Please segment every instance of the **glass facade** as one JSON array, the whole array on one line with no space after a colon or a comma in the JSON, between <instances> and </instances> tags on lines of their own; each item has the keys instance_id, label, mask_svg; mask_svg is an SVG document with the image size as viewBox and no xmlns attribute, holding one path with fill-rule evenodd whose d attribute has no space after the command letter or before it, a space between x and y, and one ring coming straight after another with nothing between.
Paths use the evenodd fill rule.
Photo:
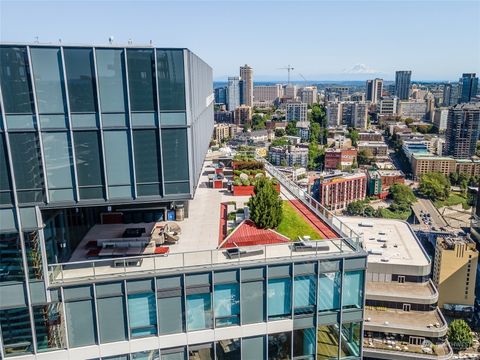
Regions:
<instances>
[{"instance_id":1,"label":"glass facade","mask_svg":"<svg viewBox=\"0 0 480 360\"><path fill-rule=\"evenodd\" d=\"M337 272L317 273L323 267L314 262L300 264L236 269L162 277L152 279L102 283L91 286L65 287L62 292L64 298L52 298L52 302L34 307L35 331L38 352L65 348L67 339L63 339L63 334L68 334L68 346L72 348L135 339L201 331L215 328L232 327L276 321L293 317L294 331L234 339L223 340L212 343L190 346L185 349L170 349L166 352L152 353L166 359L180 358L185 354L189 358L236 359L330 359L340 357L359 358L361 349L362 296L364 285L364 270L342 271L342 264ZM1 243L10 245L0 249L10 259L2 281L14 283L23 280L23 269L21 259L17 257L19 244L18 235L3 236ZM33 352L28 313L22 313L18 310L0 313L1 316L26 316L25 330L21 333L21 341L14 337L10 343L5 342L5 351L9 344L25 343L24 347L14 351ZM327 311L342 311L348 315L348 320L338 324L338 316ZM30 248L34 248L34 233L23 234ZM28 275L33 280L41 279L43 274L33 272ZM29 268L35 268L33 261L42 261L29 255ZM334 307L342 298L343 309ZM2 322L2 326L9 335L8 325ZM334 300L335 292L339 292L339 300ZM344 273L343 290L340 280ZM326 294L333 298L329 302Z\"/></svg>"},{"instance_id":2,"label":"glass facade","mask_svg":"<svg viewBox=\"0 0 480 360\"><path fill-rule=\"evenodd\" d=\"M67 203L104 203L110 199L120 199L131 202L146 197L159 200L179 199L179 195L191 198L191 156L193 144L207 144L212 133L199 129L194 135L188 119L186 77L189 71L198 71L198 66L188 68L184 59L187 55L195 59L194 55L183 49L158 49L39 46L14 46L0 45L0 77L2 120L0 126L0 205L14 205L11 191L14 178L20 204L43 204L63 206ZM212 84L197 84L203 88L195 91L204 92ZM11 173L8 160L11 155L14 169ZM206 107L202 92L200 104Z\"/></svg>"}]
</instances>

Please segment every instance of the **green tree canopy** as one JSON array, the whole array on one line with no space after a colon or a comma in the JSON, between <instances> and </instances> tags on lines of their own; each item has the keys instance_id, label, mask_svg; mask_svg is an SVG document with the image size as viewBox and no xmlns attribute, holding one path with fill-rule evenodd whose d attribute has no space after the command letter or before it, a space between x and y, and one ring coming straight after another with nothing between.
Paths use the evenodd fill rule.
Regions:
<instances>
[{"instance_id":1,"label":"green tree canopy","mask_svg":"<svg viewBox=\"0 0 480 360\"><path fill-rule=\"evenodd\" d=\"M464 350L472 346L473 340L473 335L471 334L471 330L468 324L462 319L456 319L451 322L449 326L447 336L449 341L452 348L458 351Z\"/></svg>"},{"instance_id":2,"label":"green tree canopy","mask_svg":"<svg viewBox=\"0 0 480 360\"><path fill-rule=\"evenodd\" d=\"M254 189L255 195L251 197L248 203L250 214L250 218L259 228L276 228L281 222L283 214L281 197L276 190L272 181L263 177L257 180Z\"/></svg>"},{"instance_id":3,"label":"green tree canopy","mask_svg":"<svg viewBox=\"0 0 480 360\"><path fill-rule=\"evenodd\" d=\"M275 130L275 137L282 137L286 135L286 133L284 129L280 128L276 129Z\"/></svg>"},{"instance_id":4,"label":"green tree canopy","mask_svg":"<svg viewBox=\"0 0 480 360\"><path fill-rule=\"evenodd\" d=\"M292 136L296 136L297 134L296 121L289 121L286 128L286 134Z\"/></svg>"},{"instance_id":5,"label":"green tree canopy","mask_svg":"<svg viewBox=\"0 0 480 360\"><path fill-rule=\"evenodd\" d=\"M319 169L323 166L325 154L325 150L324 149L320 149L316 140L314 140L310 142L308 149L308 169L311 170L315 170Z\"/></svg>"},{"instance_id":6,"label":"green tree canopy","mask_svg":"<svg viewBox=\"0 0 480 360\"><path fill-rule=\"evenodd\" d=\"M252 116L252 129L254 130L258 130L265 129L266 127L266 119L261 115L257 113Z\"/></svg>"},{"instance_id":7,"label":"green tree canopy","mask_svg":"<svg viewBox=\"0 0 480 360\"><path fill-rule=\"evenodd\" d=\"M351 128L353 129L350 129L348 136L351 140L352 142L352 146L356 147L358 143L359 137L359 132L355 129Z\"/></svg>"},{"instance_id":8,"label":"green tree canopy","mask_svg":"<svg viewBox=\"0 0 480 360\"><path fill-rule=\"evenodd\" d=\"M443 174L439 172L428 172L430 173L423 174L420 178L419 193L426 197L430 198L432 200L443 200L449 197L450 189L450 182L448 178Z\"/></svg>"},{"instance_id":9,"label":"green tree canopy","mask_svg":"<svg viewBox=\"0 0 480 360\"><path fill-rule=\"evenodd\" d=\"M405 204L409 206L414 202L416 201L416 198L412 190L409 186L402 184L397 183L392 185L389 190L389 194L392 198L395 204Z\"/></svg>"},{"instance_id":10,"label":"green tree canopy","mask_svg":"<svg viewBox=\"0 0 480 360\"><path fill-rule=\"evenodd\" d=\"M369 149L359 150L357 157L357 161L359 165L369 165L373 160L373 154L371 150Z\"/></svg>"}]
</instances>

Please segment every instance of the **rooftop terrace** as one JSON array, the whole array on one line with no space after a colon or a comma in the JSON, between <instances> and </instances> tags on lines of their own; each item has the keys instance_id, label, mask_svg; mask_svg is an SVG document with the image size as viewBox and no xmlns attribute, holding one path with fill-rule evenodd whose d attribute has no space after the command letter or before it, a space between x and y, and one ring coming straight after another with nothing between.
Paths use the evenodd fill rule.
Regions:
<instances>
[{"instance_id":1,"label":"rooftop terrace","mask_svg":"<svg viewBox=\"0 0 480 360\"><path fill-rule=\"evenodd\" d=\"M242 206L249 200L248 196L233 196L225 189L215 189L208 186L208 175L211 162L206 162L193 200L189 201L188 216L184 221L174 222L180 227L179 240L169 245L166 253L148 251L132 256L115 256L113 252L92 260L88 255L88 242L106 239L127 240L118 239L127 227L145 228L144 237L149 241L149 233L156 223L118 224L99 224L90 229L73 254L69 262L49 265L50 281L52 285L66 283L79 283L87 281L125 277L131 277L184 271L188 269L209 269L219 267L227 267L232 264L258 264L284 260L284 261L315 259L355 253L361 251L356 240L356 234L329 213L304 192L267 164L267 169L281 182L281 195L286 200L297 200L303 204L304 211L308 211L310 216L325 233L331 236L316 243L307 251L296 251L291 243L248 246L249 256L232 258L222 249L218 249L221 238L221 227L220 220L221 204L236 201L238 206ZM337 238L336 234L341 234L342 238Z\"/></svg>"},{"instance_id":2,"label":"rooftop terrace","mask_svg":"<svg viewBox=\"0 0 480 360\"><path fill-rule=\"evenodd\" d=\"M446 321L438 308L431 311L410 311L396 310L384 308L373 308L366 305L365 312L365 331L374 331L378 332L430 337L440 337L446 335L448 327Z\"/></svg>"}]
</instances>

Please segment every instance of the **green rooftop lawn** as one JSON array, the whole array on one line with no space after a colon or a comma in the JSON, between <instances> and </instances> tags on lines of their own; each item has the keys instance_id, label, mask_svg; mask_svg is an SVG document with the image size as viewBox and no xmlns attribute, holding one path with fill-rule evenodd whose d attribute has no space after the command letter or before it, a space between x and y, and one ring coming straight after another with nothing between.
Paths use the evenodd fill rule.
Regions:
<instances>
[{"instance_id":1,"label":"green rooftop lawn","mask_svg":"<svg viewBox=\"0 0 480 360\"><path fill-rule=\"evenodd\" d=\"M277 229L278 232L292 240L298 240L298 237L309 236L312 240L316 240L321 239L320 234L299 214L297 212L288 201L283 201L283 217L281 222Z\"/></svg>"}]
</instances>

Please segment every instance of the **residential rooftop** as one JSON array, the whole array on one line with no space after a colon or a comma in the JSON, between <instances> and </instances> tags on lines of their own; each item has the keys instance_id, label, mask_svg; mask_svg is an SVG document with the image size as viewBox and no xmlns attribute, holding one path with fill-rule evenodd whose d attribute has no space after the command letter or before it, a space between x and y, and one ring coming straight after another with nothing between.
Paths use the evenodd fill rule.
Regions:
<instances>
[{"instance_id":1,"label":"residential rooftop","mask_svg":"<svg viewBox=\"0 0 480 360\"><path fill-rule=\"evenodd\" d=\"M363 251L353 245L351 238L356 235L337 218L327 221L319 211L326 211L318 207L307 209L313 217L327 229L331 229L328 234L341 234L346 238L326 238L317 242L307 251L295 251L291 242L258 244L241 248L252 250L248 257L229 257L224 249L219 248L223 240L221 220L221 205L227 203L236 202L237 208L244 207L250 196L234 196L223 189L215 189L208 186L208 175L215 171L211 161L206 161L193 199L188 204L188 216L182 221L173 222L179 227L178 240L168 246L152 247L148 246L144 249L116 254L114 249L101 249L105 256L98 257L97 252L92 259L88 243L102 241L132 241L132 238L121 238L127 228L141 228L144 235L139 236L138 240L151 241L149 237L153 227L162 226L169 222L124 224L98 224L91 228L74 252L69 262L49 265L50 283L54 285L67 282L76 283L88 280L96 280L134 276L144 276L148 274L169 273L188 268L206 268L227 267L231 264L259 264L284 259L315 260L325 257L352 255ZM291 201L298 198L281 185L282 199ZM278 173L276 177L283 177L287 181L285 177ZM303 191L296 187L295 191ZM284 185L291 186L286 181Z\"/></svg>"},{"instance_id":2,"label":"residential rooftop","mask_svg":"<svg viewBox=\"0 0 480 360\"><path fill-rule=\"evenodd\" d=\"M398 220L378 218L350 217L340 217L341 221L349 226L359 235L365 250L369 252L368 263L383 263L387 266L398 264L422 267L429 266L430 262L425 251L408 223Z\"/></svg>"}]
</instances>

